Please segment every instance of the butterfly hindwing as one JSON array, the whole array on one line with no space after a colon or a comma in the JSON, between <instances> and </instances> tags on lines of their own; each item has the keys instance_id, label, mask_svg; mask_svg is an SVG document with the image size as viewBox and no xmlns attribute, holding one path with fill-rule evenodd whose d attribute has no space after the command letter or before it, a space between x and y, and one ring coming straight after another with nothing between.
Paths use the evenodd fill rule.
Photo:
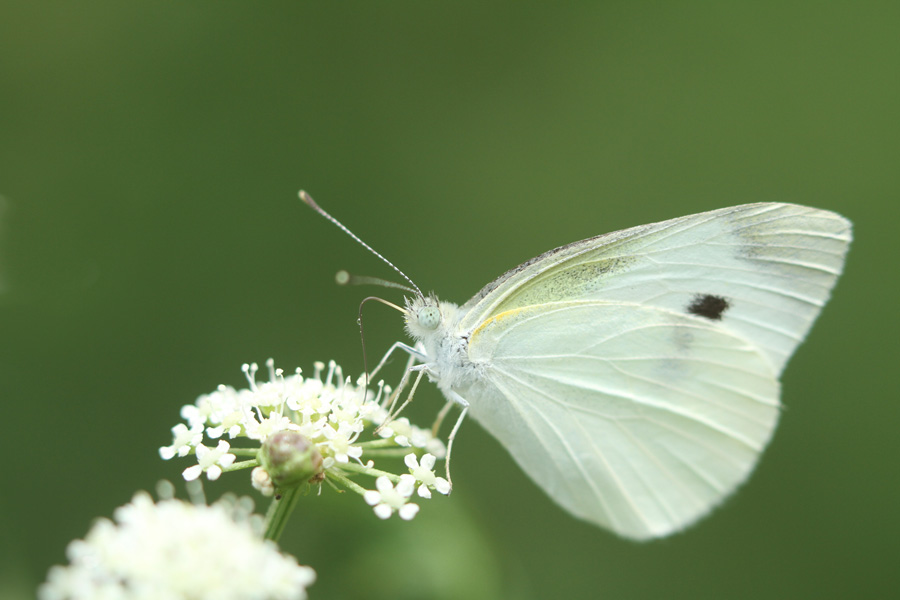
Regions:
<instances>
[{"instance_id":1,"label":"butterfly hindwing","mask_svg":"<svg viewBox=\"0 0 900 600\"><path fill-rule=\"evenodd\" d=\"M622 303L582 301L554 303L512 310L491 318L471 336L470 355L474 362L489 365L479 385L463 392L471 403L471 414L509 450L517 462L552 498L574 514L630 538L641 539L666 535L686 526L710 510L748 476L777 423L779 386L774 371L759 350L739 337L699 319L651 307Z\"/></svg>"}]
</instances>

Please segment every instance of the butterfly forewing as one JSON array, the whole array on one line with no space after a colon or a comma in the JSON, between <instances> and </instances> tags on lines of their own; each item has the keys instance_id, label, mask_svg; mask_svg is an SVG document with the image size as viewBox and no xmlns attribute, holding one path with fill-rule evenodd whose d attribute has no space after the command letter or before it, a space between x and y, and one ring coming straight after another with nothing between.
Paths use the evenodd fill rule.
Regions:
<instances>
[{"instance_id":1,"label":"butterfly forewing","mask_svg":"<svg viewBox=\"0 0 900 600\"><path fill-rule=\"evenodd\" d=\"M572 300L602 300L656 307L705 320L745 339L767 357L778 375L827 300L841 269L851 236L851 224L833 212L789 204L763 203L727 208L615 232L562 247L531 260L495 280L461 308L466 313L459 326L460 333L470 332L495 315L518 308Z\"/></svg>"}]
</instances>

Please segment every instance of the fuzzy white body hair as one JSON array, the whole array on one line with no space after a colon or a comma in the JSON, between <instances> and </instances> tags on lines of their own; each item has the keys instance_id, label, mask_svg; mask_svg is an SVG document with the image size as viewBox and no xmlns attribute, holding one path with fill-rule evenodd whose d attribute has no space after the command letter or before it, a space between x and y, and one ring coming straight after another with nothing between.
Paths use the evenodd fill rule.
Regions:
<instances>
[{"instance_id":1,"label":"fuzzy white body hair","mask_svg":"<svg viewBox=\"0 0 900 600\"><path fill-rule=\"evenodd\" d=\"M451 401L458 402L456 395L478 382L485 365L472 362L468 354L468 333L459 331L459 323L463 314L455 303L439 301L433 297L417 297L412 299L407 299L407 310L406 327L407 333L424 347L425 360L423 361L427 375ZM431 321L420 317L426 309L437 307L440 317L435 328L423 327L422 320Z\"/></svg>"}]
</instances>

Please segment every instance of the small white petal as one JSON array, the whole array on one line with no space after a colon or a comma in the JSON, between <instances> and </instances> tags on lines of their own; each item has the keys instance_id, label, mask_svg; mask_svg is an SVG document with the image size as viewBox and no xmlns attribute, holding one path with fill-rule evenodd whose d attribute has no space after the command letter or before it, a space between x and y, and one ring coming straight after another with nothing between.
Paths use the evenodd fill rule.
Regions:
<instances>
[{"instance_id":1,"label":"small white petal","mask_svg":"<svg viewBox=\"0 0 900 600\"><path fill-rule=\"evenodd\" d=\"M222 469L217 465L213 465L207 469L206 473L208 480L212 481L216 480L220 477L222 473Z\"/></svg>"},{"instance_id":2,"label":"small white petal","mask_svg":"<svg viewBox=\"0 0 900 600\"><path fill-rule=\"evenodd\" d=\"M414 453L409 453L404 458L404 464L411 469L417 469L419 466L417 458Z\"/></svg>"},{"instance_id":3,"label":"small white petal","mask_svg":"<svg viewBox=\"0 0 900 600\"><path fill-rule=\"evenodd\" d=\"M451 488L449 482L445 479L441 477L437 477L434 486L437 491L442 494L446 495L450 492Z\"/></svg>"},{"instance_id":4,"label":"small white petal","mask_svg":"<svg viewBox=\"0 0 900 600\"><path fill-rule=\"evenodd\" d=\"M194 465L185 469L182 474L185 481L194 481L199 477L202 472L202 468L198 465Z\"/></svg>"},{"instance_id":5,"label":"small white petal","mask_svg":"<svg viewBox=\"0 0 900 600\"><path fill-rule=\"evenodd\" d=\"M419 496L424 498L431 499L431 494L429 488L424 484L419 486L417 492Z\"/></svg>"},{"instance_id":6,"label":"small white petal","mask_svg":"<svg viewBox=\"0 0 900 600\"><path fill-rule=\"evenodd\" d=\"M381 500L381 495L378 491L368 490L363 495L365 502L371 506L378 504Z\"/></svg>"},{"instance_id":7,"label":"small white petal","mask_svg":"<svg viewBox=\"0 0 900 600\"><path fill-rule=\"evenodd\" d=\"M397 493L406 498L408 498L413 494L416 479L411 475L405 474L400 476L400 482L397 484L396 489Z\"/></svg>"},{"instance_id":8,"label":"small white petal","mask_svg":"<svg viewBox=\"0 0 900 600\"><path fill-rule=\"evenodd\" d=\"M170 447L159 447L159 453L160 457L164 460L169 460L174 457L176 453L174 449Z\"/></svg>"},{"instance_id":9,"label":"small white petal","mask_svg":"<svg viewBox=\"0 0 900 600\"><path fill-rule=\"evenodd\" d=\"M393 490L393 486L391 482L387 477L383 476L379 476L376 480L375 484L378 491L384 494L389 492Z\"/></svg>"},{"instance_id":10,"label":"small white petal","mask_svg":"<svg viewBox=\"0 0 900 600\"><path fill-rule=\"evenodd\" d=\"M419 506L415 504L410 503L406 504L398 510L398 514L400 518L406 520L410 520L417 514L419 510Z\"/></svg>"},{"instance_id":11,"label":"small white petal","mask_svg":"<svg viewBox=\"0 0 900 600\"><path fill-rule=\"evenodd\" d=\"M422 467L428 470L433 470L436 461L436 457L432 454L428 453L422 457L421 464Z\"/></svg>"},{"instance_id":12,"label":"small white petal","mask_svg":"<svg viewBox=\"0 0 900 600\"><path fill-rule=\"evenodd\" d=\"M374 507L374 511L377 516L382 519L386 519L390 517L393 511L392 511L391 507L386 504L379 504Z\"/></svg>"}]
</instances>

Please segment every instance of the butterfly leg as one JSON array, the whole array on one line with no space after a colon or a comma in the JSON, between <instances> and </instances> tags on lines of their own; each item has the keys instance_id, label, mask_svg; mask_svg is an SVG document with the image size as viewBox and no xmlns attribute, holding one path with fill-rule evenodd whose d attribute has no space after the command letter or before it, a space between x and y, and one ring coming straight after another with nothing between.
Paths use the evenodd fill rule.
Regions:
<instances>
[{"instance_id":1,"label":"butterfly leg","mask_svg":"<svg viewBox=\"0 0 900 600\"><path fill-rule=\"evenodd\" d=\"M414 371L418 371L418 374L415 380L408 396L401 406L395 411L393 411L393 405L397 399L392 403L386 423L389 422L397 418L405 407L412 401L416 390L425 372L425 365L418 365L408 369L403 379L408 379L409 374Z\"/></svg>"},{"instance_id":2,"label":"butterfly leg","mask_svg":"<svg viewBox=\"0 0 900 600\"><path fill-rule=\"evenodd\" d=\"M388 413L384 420L375 430L376 434L380 432L381 428L387 425L396 418L407 404L412 401L415 392L426 370L425 365L414 365L409 364L397 388L383 401L382 406ZM407 398L397 411L394 410L397 400L403 392L408 384L411 374L417 371L418 373L412 388ZM412 356L409 362L412 363Z\"/></svg>"},{"instance_id":3,"label":"butterfly leg","mask_svg":"<svg viewBox=\"0 0 900 600\"><path fill-rule=\"evenodd\" d=\"M404 374L398 386L391 394L386 397L382 403L382 407L389 413L382 424L376 428L375 433L379 432L381 428L388 424L393 418L391 415L397 399L402 393L408 383L411 372L414 368L414 364L416 360L420 361L424 359L424 354L417 349L402 342L397 341L391 345L387 352L385 353L375 368L367 377L369 379L373 378L385 364L394 351L399 349L409 354L409 359L405 368ZM419 384L417 380L413 389Z\"/></svg>"},{"instance_id":4,"label":"butterfly leg","mask_svg":"<svg viewBox=\"0 0 900 600\"><path fill-rule=\"evenodd\" d=\"M451 389L442 390L452 402L462 407L461 412L455 424L448 437L447 453L445 463L446 478L452 490L452 481L450 473L450 462L453 442L458 431L466 415L469 408L469 404L467 400Z\"/></svg>"},{"instance_id":5,"label":"butterfly leg","mask_svg":"<svg viewBox=\"0 0 900 600\"><path fill-rule=\"evenodd\" d=\"M425 362L425 355L417 349L402 342L396 341L398 342L393 343L374 369L369 375L370 379L374 377L386 363L389 358L394 351L399 349L409 354L412 359L421 362Z\"/></svg>"}]
</instances>

